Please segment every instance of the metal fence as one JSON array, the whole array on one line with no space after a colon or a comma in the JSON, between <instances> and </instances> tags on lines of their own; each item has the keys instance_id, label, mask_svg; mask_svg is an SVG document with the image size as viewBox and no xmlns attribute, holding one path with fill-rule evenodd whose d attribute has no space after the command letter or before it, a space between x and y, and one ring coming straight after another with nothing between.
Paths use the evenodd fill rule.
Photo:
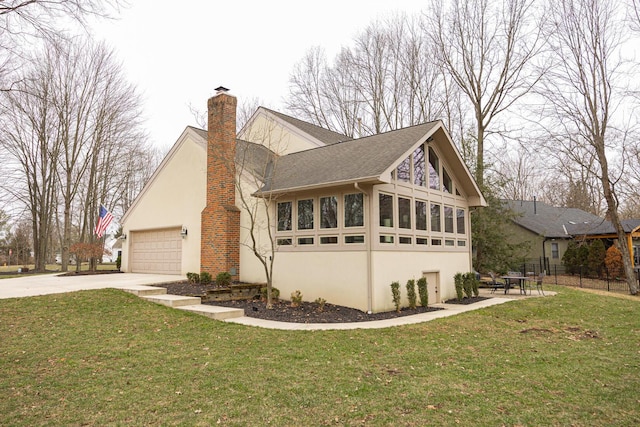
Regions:
<instances>
[{"instance_id":1,"label":"metal fence","mask_svg":"<svg viewBox=\"0 0 640 427\"><path fill-rule=\"evenodd\" d=\"M597 276L589 275L586 266L580 266L577 272L569 275L563 265L546 265L542 262L528 262L521 265L521 272L525 275L537 275L544 270L547 276L546 282L562 285L617 292L630 292L629 286L625 279L610 276L606 268L601 276ZM635 268L635 278L640 288L640 268Z\"/></svg>"}]
</instances>

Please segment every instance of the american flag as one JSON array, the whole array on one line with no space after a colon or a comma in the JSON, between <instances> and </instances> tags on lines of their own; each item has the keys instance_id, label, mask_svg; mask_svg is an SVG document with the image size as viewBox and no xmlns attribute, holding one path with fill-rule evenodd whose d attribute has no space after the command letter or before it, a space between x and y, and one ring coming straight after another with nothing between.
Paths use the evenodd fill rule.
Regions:
<instances>
[{"instance_id":1,"label":"american flag","mask_svg":"<svg viewBox=\"0 0 640 427\"><path fill-rule=\"evenodd\" d=\"M98 222L95 229L95 233L99 239L104 235L107 228L113 220L113 216L105 207L101 205L100 210Z\"/></svg>"}]
</instances>

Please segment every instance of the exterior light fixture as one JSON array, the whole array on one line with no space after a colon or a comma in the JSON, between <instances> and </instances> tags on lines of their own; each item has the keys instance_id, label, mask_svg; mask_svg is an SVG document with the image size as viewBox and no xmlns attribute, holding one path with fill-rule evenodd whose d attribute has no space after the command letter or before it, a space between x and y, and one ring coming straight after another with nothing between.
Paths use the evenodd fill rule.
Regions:
<instances>
[{"instance_id":1,"label":"exterior light fixture","mask_svg":"<svg viewBox=\"0 0 640 427\"><path fill-rule=\"evenodd\" d=\"M187 228L183 226L181 231L180 234L182 238L185 238L186 237L188 233Z\"/></svg>"}]
</instances>

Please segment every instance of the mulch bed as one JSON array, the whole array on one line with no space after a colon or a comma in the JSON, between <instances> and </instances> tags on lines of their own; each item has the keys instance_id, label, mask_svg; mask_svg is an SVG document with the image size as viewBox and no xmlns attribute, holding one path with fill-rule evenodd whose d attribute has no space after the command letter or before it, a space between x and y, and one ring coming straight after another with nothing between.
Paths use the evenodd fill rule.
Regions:
<instances>
[{"instance_id":1,"label":"mulch bed","mask_svg":"<svg viewBox=\"0 0 640 427\"><path fill-rule=\"evenodd\" d=\"M72 271L60 274L57 276L64 276L62 277L71 276L81 276L88 275L109 274L122 273L122 271L118 270L98 270L96 271Z\"/></svg>"},{"instance_id":2,"label":"mulch bed","mask_svg":"<svg viewBox=\"0 0 640 427\"><path fill-rule=\"evenodd\" d=\"M479 297L464 298L460 300L454 299L445 301L446 304L471 305L469 304L473 304L484 300L491 299L488 297L483 297L477 296Z\"/></svg>"},{"instance_id":3,"label":"mulch bed","mask_svg":"<svg viewBox=\"0 0 640 427\"><path fill-rule=\"evenodd\" d=\"M277 301L272 309L267 309L265 302L258 300L239 300L235 301L217 301L204 304L245 309L245 316L261 319L297 323L339 323L360 322L389 319L427 312L442 310L436 307L418 307L414 309L403 308L399 313L394 311L388 312L368 314L357 309L326 303L321 312L319 304L310 302L304 302L296 307L292 307L290 301ZM184 282L178 282L161 285L167 289L167 293L178 295L204 295L208 289L216 289L215 285L203 285Z\"/></svg>"}]
</instances>

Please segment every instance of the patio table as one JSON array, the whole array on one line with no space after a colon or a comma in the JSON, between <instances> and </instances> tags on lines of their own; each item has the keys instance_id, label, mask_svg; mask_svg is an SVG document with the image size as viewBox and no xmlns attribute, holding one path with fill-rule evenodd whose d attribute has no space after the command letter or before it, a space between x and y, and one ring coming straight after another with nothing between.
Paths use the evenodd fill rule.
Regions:
<instances>
[{"instance_id":1,"label":"patio table","mask_svg":"<svg viewBox=\"0 0 640 427\"><path fill-rule=\"evenodd\" d=\"M505 289L504 293L507 294L511 288L512 284L519 283L520 293L526 295L525 282L530 278L526 276L521 276L505 275L500 277L505 280Z\"/></svg>"}]
</instances>

